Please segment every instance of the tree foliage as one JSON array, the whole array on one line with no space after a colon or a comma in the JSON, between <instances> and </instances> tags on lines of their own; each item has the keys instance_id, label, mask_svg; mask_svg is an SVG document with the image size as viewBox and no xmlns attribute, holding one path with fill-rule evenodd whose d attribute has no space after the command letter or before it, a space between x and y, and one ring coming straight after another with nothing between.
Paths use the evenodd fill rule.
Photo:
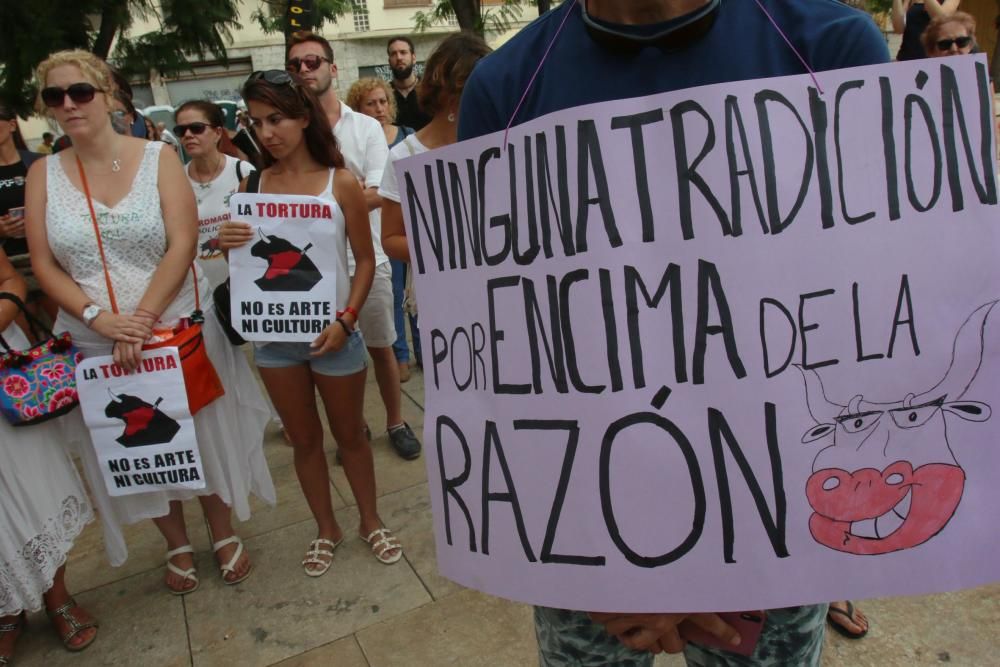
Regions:
<instances>
[{"instance_id":1,"label":"tree foliage","mask_svg":"<svg viewBox=\"0 0 1000 667\"><path fill-rule=\"evenodd\" d=\"M73 48L89 50L110 61L128 75L158 70L163 74L172 74L187 68L190 58L203 58L209 54L224 61L226 57L226 44L231 38L231 30L239 28L238 16L240 0L37 0L25 1L3 0L0 4L0 22L5 36L0 41L0 94L21 114L27 113L33 96L32 77L34 68L52 52ZM141 20L158 21L158 29L144 34L135 35L128 32Z\"/></svg>"},{"instance_id":2,"label":"tree foliage","mask_svg":"<svg viewBox=\"0 0 1000 667\"><path fill-rule=\"evenodd\" d=\"M281 32L286 31L285 17L288 6L288 0L261 0L260 8L251 15L265 32ZM313 29L319 28L325 23L332 22L334 23L345 14L352 11L354 4L354 0L313 0L313 4L311 20Z\"/></svg>"},{"instance_id":3,"label":"tree foliage","mask_svg":"<svg viewBox=\"0 0 1000 667\"><path fill-rule=\"evenodd\" d=\"M413 16L415 31L422 32L436 25L446 25L456 21L462 30L473 31L480 34L505 32L522 17L524 0L502 0L501 4L483 5L480 0L437 0L430 10L418 12ZM558 4L559 0L530 0L530 4L537 5L539 16L549 10L553 4Z\"/></svg>"}]
</instances>

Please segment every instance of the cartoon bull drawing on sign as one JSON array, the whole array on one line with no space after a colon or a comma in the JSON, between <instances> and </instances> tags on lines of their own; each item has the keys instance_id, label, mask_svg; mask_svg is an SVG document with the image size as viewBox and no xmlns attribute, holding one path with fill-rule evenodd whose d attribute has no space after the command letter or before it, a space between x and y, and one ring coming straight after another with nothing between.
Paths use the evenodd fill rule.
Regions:
<instances>
[{"instance_id":1,"label":"cartoon bull drawing on sign","mask_svg":"<svg viewBox=\"0 0 1000 667\"><path fill-rule=\"evenodd\" d=\"M802 438L803 444L831 438L832 442L817 454L805 490L813 512L808 524L815 540L831 549L859 555L881 554L911 548L926 542L944 528L955 513L964 491L965 475L953 453L948 438L947 421L954 417L973 422L985 422L992 413L987 403L962 400L980 369L983 353L983 335L986 318L997 302L991 302L975 310L959 329L953 345L951 362L943 379L930 389L891 403L876 403L856 394L845 406L827 399L820 376L813 370L800 369L805 380L808 410L817 424L808 430Z\"/></svg>"},{"instance_id":2,"label":"cartoon bull drawing on sign","mask_svg":"<svg viewBox=\"0 0 1000 667\"><path fill-rule=\"evenodd\" d=\"M162 398L151 404L140 397L127 394L114 394L108 389L111 400L105 408L105 417L121 419L125 423L124 431L115 441L127 448L169 443L180 429L179 423L167 415L158 408Z\"/></svg>"},{"instance_id":3,"label":"cartoon bull drawing on sign","mask_svg":"<svg viewBox=\"0 0 1000 667\"><path fill-rule=\"evenodd\" d=\"M305 292L310 290L322 279L322 275L314 263L306 254L311 247L311 243L301 249L285 239L274 235L264 236L258 227L258 235L260 239L250 249L251 256L264 259L268 262L268 268L263 276L253 282L263 291Z\"/></svg>"}]
</instances>

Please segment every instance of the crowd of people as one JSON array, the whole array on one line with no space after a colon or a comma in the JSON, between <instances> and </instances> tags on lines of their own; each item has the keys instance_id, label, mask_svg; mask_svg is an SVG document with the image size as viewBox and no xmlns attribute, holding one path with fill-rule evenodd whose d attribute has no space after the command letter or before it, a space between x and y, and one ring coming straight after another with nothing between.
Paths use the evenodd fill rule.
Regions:
<instances>
[{"instance_id":1,"label":"crowd of people","mask_svg":"<svg viewBox=\"0 0 1000 667\"><path fill-rule=\"evenodd\" d=\"M523 30L495 57L481 38L465 32L445 38L429 57L422 77L417 77L415 44L407 36L393 37L386 46L393 80L360 79L341 101L335 88L338 72L331 43L313 32L292 35L284 69L253 72L242 88L241 130L227 130L222 109L211 101L191 100L177 107L172 132L136 111L127 83L103 61L85 51L57 51L37 67L37 109L57 124L62 136L45 133L37 154L27 151L10 108L0 105L0 290L27 300L29 311L69 333L84 357L111 355L124 368L136 367L148 339L184 320L227 284L227 253L253 240L251 225L230 218L229 200L236 192L314 196L331 204L331 223L339 228L336 318L312 343L253 342L253 362L267 392L262 395L243 350L231 344L211 307L202 306L204 345L225 392L193 415L207 486L113 497L107 491L80 411L16 431L0 419L0 514L7 529L0 531L0 665L10 663L26 614L44 608L68 651L82 651L97 638L98 622L74 601L63 580L67 555L86 524L100 517L109 563L119 565L129 556L122 527L151 519L164 537L167 591L178 596L193 593L200 585L181 502L197 497L211 534L219 575L226 584L237 585L253 573L252 558L231 524L250 517L250 495L272 505L278 501L262 449L266 423L277 417L294 452L294 468L318 528L301 561L305 576L325 575L348 531L334 517L317 391L360 515L357 533L380 563L391 565L403 556L403 545L379 517L370 428L363 415L365 380L370 357L386 416L388 439L401 458L419 458L422 444L402 416L400 386L421 363L416 297L407 268L409 255L394 162L576 105L731 80L802 73L802 66L754 3L647 1L641 11L628 4L594 0L584 4L568 2ZM730 640L734 632L713 614L597 614L537 607L535 617L542 665L649 665L655 652L685 650L690 664L818 664L825 618L847 637L864 637L868 621L850 602L770 611L760 645L771 658L745 663L717 650L685 643L680 624L689 621ZM775 22L793 27L792 42L839 46L808 51L816 71L888 61L886 43L870 19L835 2L774 3ZM952 0L893 0L893 26L904 35L899 60L974 51L976 22ZM15 350L38 343L17 307L0 300L0 331ZM709 67L705 52L729 52L730 68ZM587 71L591 86L574 83L579 71ZM651 61L631 56L655 46ZM710 30L691 27L711 14ZM413 356L404 330L411 327Z\"/></svg>"},{"instance_id":2,"label":"crowd of people","mask_svg":"<svg viewBox=\"0 0 1000 667\"><path fill-rule=\"evenodd\" d=\"M221 580L235 586L253 573L252 558L233 528L231 517L249 519L251 495L271 505L278 501L263 452L264 428L276 416L294 453L294 466L318 530L304 550L302 573L315 578L326 573L347 533L334 517L317 391L360 515L357 533L378 561L389 566L403 558L403 545L379 516L370 428L362 415L369 357L385 407L388 439L401 458L416 459L422 445L402 416L400 372L409 373L409 350L403 317L407 265L391 266L381 242L381 188L391 146L415 133L414 127L394 125L397 95L412 112L418 95L450 109L452 142L459 94L450 75L456 49L473 53L466 70L488 50L480 38L447 38L427 62L428 75L417 93L412 41L394 38L402 91L365 80L349 106L340 100L333 85L338 75L330 42L307 32L292 38L285 69L254 72L243 86L250 154L235 146L218 105L201 99L185 102L175 110L174 147L159 128L135 109L127 87L105 62L86 51L57 51L37 67L38 109L60 127L61 138L45 136L46 156L26 151L12 110L0 107L0 178L20 187L3 189L1 226L6 254L0 252L0 289L30 303L32 315L46 316L56 332L68 332L83 358L110 355L125 369L136 368L147 342L201 313L203 344L224 391L193 415L206 486L112 497L106 488L95 451L78 411L16 431L0 422L0 507L6 529L0 533L0 664L9 664L27 613L45 608L68 651L84 650L97 636L98 622L72 599L63 580L66 557L83 528L97 516L101 521L109 563L119 566L129 555L122 528L151 519L164 538L167 592L180 596L194 592L200 583L181 503L197 497L208 525ZM261 393L243 350L231 343L209 303L228 278L227 253L253 238L248 225L230 219L229 198L236 192L314 196L331 203L331 223L340 229L335 320L311 343L254 341L252 357L267 393ZM0 300L0 328L13 349L26 350L39 342L18 307ZM185 166L173 148L182 148L189 161ZM420 124L423 117L411 112L409 123ZM417 336L415 311L410 309L413 335Z\"/></svg>"}]
</instances>

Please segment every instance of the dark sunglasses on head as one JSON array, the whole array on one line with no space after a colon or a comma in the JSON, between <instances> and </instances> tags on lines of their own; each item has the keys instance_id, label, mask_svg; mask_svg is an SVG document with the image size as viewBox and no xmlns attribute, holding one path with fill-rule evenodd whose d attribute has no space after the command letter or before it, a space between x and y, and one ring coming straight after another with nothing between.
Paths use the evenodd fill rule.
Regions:
<instances>
[{"instance_id":1,"label":"dark sunglasses on head","mask_svg":"<svg viewBox=\"0 0 1000 667\"><path fill-rule=\"evenodd\" d=\"M194 123L176 125L173 129L173 133L178 139L182 138L189 130L194 135L202 135L208 128L216 126L201 122L192 122Z\"/></svg>"},{"instance_id":2,"label":"dark sunglasses on head","mask_svg":"<svg viewBox=\"0 0 1000 667\"><path fill-rule=\"evenodd\" d=\"M280 70L267 70L263 71L254 71L248 78L246 84L248 84L262 80L271 85L286 85L293 84L294 80L288 72Z\"/></svg>"},{"instance_id":3,"label":"dark sunglasses on head","mask_svg":"<svg viewBox=\"0 0 1000 667\"><path fill-rule=\"evenodd\" d=\"M287 61L285 66L287 71L296 73L300 71L300 67L304 63L308 71L314 71L318 69L323 62L329 62L328 59L322 56L309 54L301 58L291 58Z\"/></svg>"},{"instance_id":4,"label":"dark sunglasses on head","mask_svg":"<svg viewBox=\"0 0 1000 667\"><path fill-rule=\"evenodd\" d=\"M45 105L52 108L62 106L66 95L76 104L83 104L91 102L94 98L96 93L104 91L86 82L72 84L66 88L57 87L53 86L42 89L41 94L41 99Z\"/></svg>"},{"instance_id":5,"label":"dark sunglasses on head","mask_svg":"<svg viewBox=\"0 0 1000 667\"><path fill-rule=\"evenodd\" d=\"M961 48L965 48L972 42L972 38L969 36L962 36L951 39L944 39L936 41L936 47L941 51L946 51L950 50L953 44Z\"/></svg>"}]
</instances>

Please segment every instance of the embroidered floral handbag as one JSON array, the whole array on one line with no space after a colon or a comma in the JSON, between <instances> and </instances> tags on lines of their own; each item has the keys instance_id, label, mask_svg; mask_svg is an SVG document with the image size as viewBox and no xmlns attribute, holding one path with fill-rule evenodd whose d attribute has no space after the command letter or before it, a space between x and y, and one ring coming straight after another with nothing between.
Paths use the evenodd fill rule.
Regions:
<instances>
[{"instance_id":1,"label":"embroidered floral handbag","mask_svg":"<svg viewBox=\"0 0 1000 667\"><path fill-rule=\"evenodd\" d=\"M0 411L13 426L24 426L40 423L69 412L79 404L75 381L76 367L82 356L74 346L68 332L57 336L27 310L19 297L11 293L0 292L0 298L13 302L25 316L32 326L46 335L43 341L27 350L21 351L12 349L1 335L0 342L4 351L0 356Z\"/></svg>"}]
</instances>

